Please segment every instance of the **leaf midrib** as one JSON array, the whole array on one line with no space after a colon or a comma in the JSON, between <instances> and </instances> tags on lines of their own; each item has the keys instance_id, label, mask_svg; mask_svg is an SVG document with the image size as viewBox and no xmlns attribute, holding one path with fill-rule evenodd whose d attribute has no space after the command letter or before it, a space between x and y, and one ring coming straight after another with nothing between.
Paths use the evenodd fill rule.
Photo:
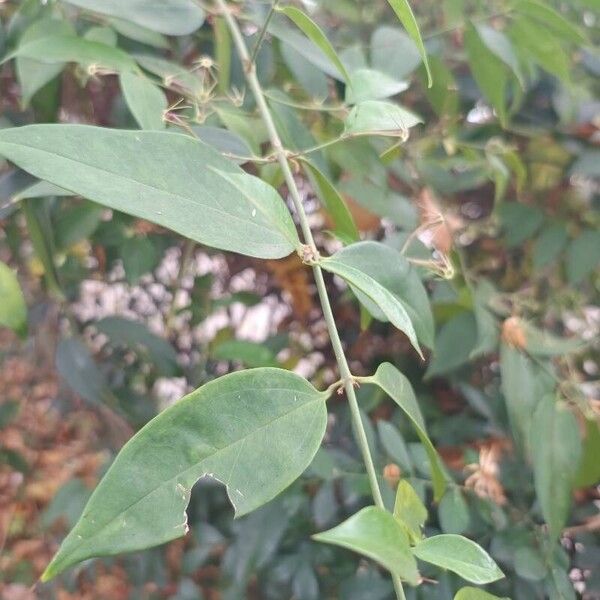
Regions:
<instances>
[{"instance_id":1,"label":"leaf midrib","mask_svg":"<svg viewBox=\"0 0 600 600\"><path fill-rule=\"evenodd\" d=\"M106 521L99 527L96 533L88 537L83 537L80 543L73 547L70 554L74 553L81 546L97 537L105 528L111 524L121 515L127 512L162 487L170 485L175 480L196 468L204 461L217 455L224 450L228 450L237 444L245 441L251 436L265 429L280 420L287 417L294 412L310 405L315 402L324 401L324 397L321 392L315 392L319 395L312 400L295 407L288 411L255 429L251 432L239 438L230 444L217 449L214 453L204 457L195 464L184 469L169 479L161 482L139 498L120 510L117 514ZM297 395L312 395L308 392L299 392L290 388L268 388L263 391L292 391ZM224 396L230 395L230 391L213 397L215 400ZM228 483L223 482L226 487L230 487Z\"/></svg>"},{"instance_id":2,"label":"leaf midrib","mask_svg":"<svg viewBox=\"0 0 600 600\"><path fill-rule=\"evenodd\" d=\"M30 149L50 156L54 156L71 163L78 165L82 165L89 169L98 171L124 181L133 183L145 188L177 198L196 208L194 201L189 196L184 196L178 193L174 193L163 188L140 181L136 178L124 176L96 165L92 165L86 162L72 158L56 152L51 152L32 145L20 142L2 141L0 138L0 145L7 145ZM259 223L244 219L236 215L217 208L212 207L201 202L200 197L197 202L202 208L241 222L252 227L272 233L273 229ZM57 183L54 184L69 190L77 194L70 186ZM284 232L277 226L277 231L285 240L289 242ZM260 244L277 247L281 245L275 243L265 244ZM231 183L221 176L223 180L232 185ZM214 194L208 194L214 200ZM215 169L210 169L214 172L219 172Z\"/></svg>"}]
</instances>

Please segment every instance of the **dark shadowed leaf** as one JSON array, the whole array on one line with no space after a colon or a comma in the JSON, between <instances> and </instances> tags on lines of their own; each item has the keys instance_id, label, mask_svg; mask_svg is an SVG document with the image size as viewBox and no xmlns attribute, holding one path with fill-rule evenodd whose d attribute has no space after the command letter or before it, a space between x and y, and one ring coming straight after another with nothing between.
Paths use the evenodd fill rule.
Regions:
<instances>
[{"instance_id":1,"label":"dark shadowed leaf","mask_svg":"<svg viewBox=\"0 0 600 600\"><path fill-rule=\"evenodd\" d=\"M548 524L550 536L554 538L558 537L567 520L571 504L571 495L581 456L581 438L576 418L570 410L549 393L540 401L530 426L530 443L533 459L535 487L544 518Z\"/></svg>"}]
</instances>

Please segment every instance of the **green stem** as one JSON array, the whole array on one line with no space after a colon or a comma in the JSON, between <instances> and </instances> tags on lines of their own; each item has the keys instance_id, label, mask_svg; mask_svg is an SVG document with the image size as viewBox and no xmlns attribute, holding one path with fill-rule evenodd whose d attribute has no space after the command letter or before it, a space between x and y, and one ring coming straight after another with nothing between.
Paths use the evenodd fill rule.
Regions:
<instances>
[{"instance_id":1,"label":"green stem","mask_svg":"<svg viewBox=\"0 0 600 600\"><path fill-rule=\"evenodd\" d=\"M274 0L270 8L264 23L260 31L259 36L253 49L252 54L250 61L252 64L256 64L256 59L261 47L267 32L270 23L277 8L278 4L278 0Z\"/></svg>"},{"instance_id":2,"label":"green stem","mask_svg":"<svg viewBox=\"0 0 600 600\"><path fill-rule=\"evenodd\" d=\"M256 75L255 66L250 57L247 47L237 23L224 0L216 0L217 5L227 22L235 45L245 71L246 79L252 91L262 119L267 129L271 143L281 168L293 203L298 216L305 243L314 257L318 257L318 251L308 221L301 197L288 162L288 158L280 138L262 89ZM385 508L366 434L362 421L354 387L354 381L345 355L320 266L316 264L312 266L319 297L333 349L349 403L355 433L367 472L372 495L376 506ZM398 600L405 600L401 580L397 577L393 576L394 584Z\"/></svg>"}]
</instances>

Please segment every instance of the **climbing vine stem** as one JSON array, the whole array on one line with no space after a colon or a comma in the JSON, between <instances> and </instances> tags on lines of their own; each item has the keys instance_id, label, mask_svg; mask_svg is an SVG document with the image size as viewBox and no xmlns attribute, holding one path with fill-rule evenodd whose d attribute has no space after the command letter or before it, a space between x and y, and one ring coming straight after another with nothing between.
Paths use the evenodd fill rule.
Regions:
<instances>
[{"instance_id":1,"label":"climbing vine stem","mask_svg":"<svg viewBox=\"0 0 600 600\"><path fill-rule=\"evenodd\" d=\"M246 80L253 94L261 117L268 132L271 145L279 163L298 217L304 240L314 256L319 255L298 188L288 161L288 158L256 74L256 68L237 22L225 0L215 0L218 8L225 19L230 30L235 47L244 68ZM354 382L336 325L322 270L318 264L313 264L312 267L319 297L340 374L349 403L354 430L368 475L372 495L376 506L385 508L366 434L363 424L354 387ZM405 600L402 584L398 577L393 576L394 586L399 600Z\"/></svg>"}]
</instances>

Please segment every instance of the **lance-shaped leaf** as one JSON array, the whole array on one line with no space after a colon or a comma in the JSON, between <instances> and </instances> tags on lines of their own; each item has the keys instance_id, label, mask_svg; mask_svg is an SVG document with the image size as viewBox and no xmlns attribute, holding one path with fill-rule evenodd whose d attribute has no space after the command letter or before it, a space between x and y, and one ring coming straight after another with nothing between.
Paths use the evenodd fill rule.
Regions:
<instances>
[{"instance_id":1,"label":"lance-shaped leaf","mask_svg":"<svg viewBox=\"0 0 600 600\"><path fill-rule=\"evenodd\" d=\"M459 590L454 597L454 600L511 600L504 597L501 598L485 591L479 588L471 587L467 586Z\"/></svg>"},{"instance_id":2,"label":"lance-shaped leaf","mask_svg":"<svg viewBox=\"0 0 600 600\"><path fill-rule=\"evenodd\" d=\"M478 584L491 583L505 576L487 552L474 542L460 535L443 534L428 538L417 544L412 551L417 558L453 572L470 582Z\"/></svg>"},{"instance_id":3,"label":"lance-shaped leaf","mask_svg":"<svg viewBox=\"0 0 600 600\"><path fill-rule=\"evenodd\" d=\"M20 57L44 63L63 63L74 62L88 67L92 66L118 72L129 71L135 72L139 69L132 58L124 51L106 44L71 35L54 35L29 41L21 45L14 51L4 58L3 62L16 57Z\"/></svg>"},{"instance_id":4,"label":"lance-shaped leaf","mask_svg":"<svg viewBox=\"0 0 600 600\"><path fill-rule=\"evenodd\" d=\"M285 6L277 9L283 13L319 48L336 67L347 82L350 82L350 77L345 67L338 56L335 50L319 26L303 12L298 8L291 6Z\"/></svg>"},{"instance_id":5,"label":"lance-shaped leaf","mask_svg":"<svg viewBox=\"0 0 600 600\"><path fill-rule=\"evenodd\" d=\"M305 158L302 163L306 168L308 174L311 178L316 192L324 207L334 222L334 231L342 240L349 243L358 241L360 237L359 233L351 213L343 198L339 193L335 187L319 169L316 165Z\"/></svg>"},{"instance_id":6,"label":"lance-shaped leaf","mask_svg":"<svg viewBox=\"0 0 600 600\"><path fill-rule=\"evenodd\" d=\"M540 22L554 32L548 35L557 35L567 41L580 45L585 45L591 43L585 32L579 27L568 20L553 8L547 4L536 0L523 0L514 6L516 10L531 17L535 20Z\"/></svg>"},{"instance_id":7,"label":"lance-shaped leaf","mask_svg":"<svg viewBox=\"0 0 600 600\"><path fill-rule=\"evenodd\" d=\"M394 400L410 420L426 451L429 459L434 490L434 494L436 501L442 497L446 488L447 476L440 458L427 434L424 420L411 385L407 378L395 367L389 363L381 363L373 376L360 378L361 382L374 384L378 386Z\"/></svg>"},{"instance_id":8,"label":"lance-shaped leaf","mask_svg":"<svg viewBox=\"0 0 600 600\"><path fill-rule=\"evenodd\" d=\"M578 471L582 447L579 429L575 416L563 405L557 403L553 395L549 394L541 400L536 410L530 428L530 442L533 459L535 490L545 519L548 524L551 537L558 538L567 519L571 503L572 488Z\"/></svg>"},{"instance_id":9,"label":"lance-shaped leaf","mask_svg":"<svg viewBox=\"0 0 600 600\"><path fill-rule=\"evenodd\" d=\"M120 83L124 97L131 112L142 129L161 130L165 128L165 122L163 118L163 113L167 109L168 105L167 99L161 89L153 83L144 75L130 72L125 72L120 75Z\"/></svg>"},{"instance_id":10,"label":"lance-shaped leaf","mask_svg":"<svg viewBox=\"0 0 600 600\"><path fill-rule=\"evenodd\" d=\"M430 348L433 344L434 330L433 318L427 294L416 271L402 255L391 247L375 242L369 241L353 244L322 261L323 268L340 276L348 282L360 301L375 318L385 321L389 321L406 333L417 350L419 350L417 339Z\"/></svg>"},{"instance_id":11,"label":"lance-shaped leaf","mask_svg":"<svg viewBox=\"0 0 600 600\"><path fill-rule=\"evenodd\" d=\"M373 135L393 137L398 137L404 140L408 138L408 129L423 121L417 115L396 104L380 101L373 100L362 102L353 107L345 121L345 133L355 136L366 135Z\"/></svg>"},{"instance_id":12,"label":"lance-shaped leaf","mask_svg":"<svg viewBox=\"0 0 600 600\"><path fill-rule=\"evenodd\" d=\"M387 0L409 35L415 43L423 60L427 72L429 88L432 84L432 79L427 57L427 53L423 42L418 24L408 0Z\"/></svg>"},{"instance_id":13,"label":"lance-shaped leaf","mask_svg":"<svg viewBox=\"0 0 600 600\"><path fill-rule=\"evenodd\" d=\"M16 276L14 272L4 263L0 261L0 297L2 300L0 303L0 327L8 327L18 333L23 333L26 328L27 314L26 306L22 291Z\"/></svg>"},{"instance_id":14,"label":"lance-shaped leaf","mask_svg":"<svg viewBox=\"0 0 600 600\"><path fill-rule=\"evenodd\" d=\"M326 426L326 393L318 391L302 377L281 369L263 368L232 373L206 384L154 418L125 445L91 497L80 519L63 543L41 578L46 581L74 564L88 558L144 549L184 535L188 530L186 512L192 487L199 478L207 475L225 484L237 516L246 514L272 499L296 479L311 462L321 442Z\"/></svg>"},{"instance_id":15,"label":"lance-shaped leaf","mask_svg":"<svg viewBox=\"0 0 600 600\"><path fill-rule=\"evenodd\" d=\"M380 508L372 506L363 509L338 526L325 532L312 536L316 541L337 545L357 552L374 560L386 568L393 574L413 585L417 585L420 579L416 563L410 551L408 536L403 528L390 513Z\"/></svg>"},{"instance_id":16,"label":"lance-shaped leaf","mask_svg":"<svg viewBox=\"0 0 600 600\"><path fill-rule=\"evenodd\" d=\"M0 130L0 154L36 176L98 203L159 224L206 245L261 258L278 258L288 255L299 243L292 219L282 199L271 186L248 174L207 145L188 136L168 132L125 131L77 125L33 125Z\"/></svg>"},{"instance_id":17,"label":"lance-shaped leaf","mask_svg":"<svg viewBox=\"0 0 600 600\"><path fill-rule=\"evenodd\" d=\"M63 0L74 6L112 17L126 20L153 31L169 35L187 35L197 30L204 23L204 12L197 3L192 0L162 0L158 1L138 0Z\"/></svg>"}]
</instances>

